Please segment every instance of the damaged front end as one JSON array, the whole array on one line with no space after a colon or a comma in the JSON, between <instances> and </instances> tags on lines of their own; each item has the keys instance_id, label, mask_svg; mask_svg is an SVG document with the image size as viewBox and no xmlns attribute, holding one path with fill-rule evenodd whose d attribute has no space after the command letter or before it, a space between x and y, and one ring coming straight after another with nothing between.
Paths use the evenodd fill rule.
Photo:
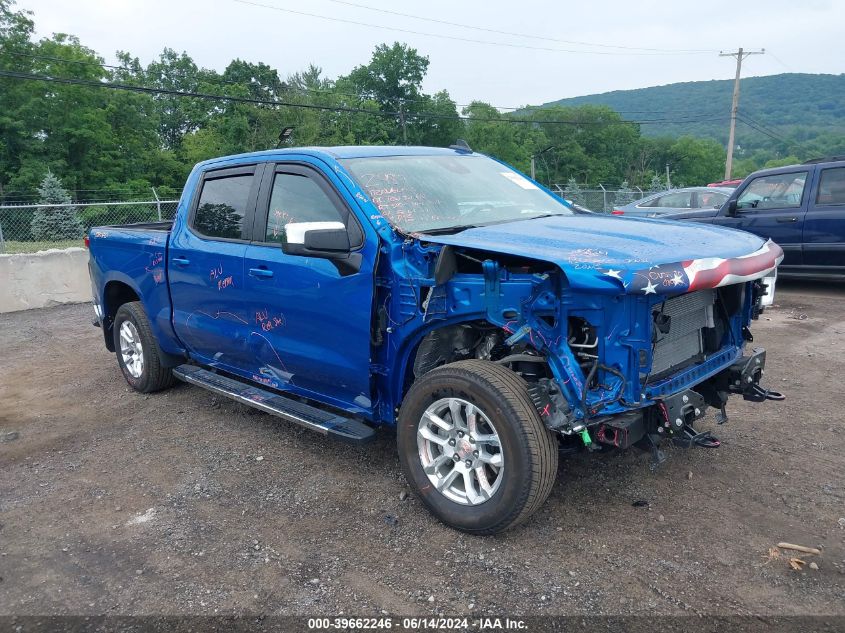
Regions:
<instances>
[{"instance_id":1,"label":"damaged front end","mask_svg":"<svg viewBox=\"0 0 845 633\"><path fill-rule=\"evenodd\" d=\"M752 339L748 325L762 312L767 289L764 277L773 273L783 253L772 242L748 256L727 260L700 260L656 265L636 261L637 268L618 270L587 262L596 284L582 284L572 285L567 272L549 262L409 239L395 247L380 279L374 344L384 360L373 365L376 391L391 395L381 403L383 419L392 419L405 391L414 380L439 365L472 357L506 365L525 379L537 410L547 427L560 435L563 449L626 449L634 446L651 451L654 465L664 460L660 444L667 440L684 447L717 447L720 441L711 433L695 427L710 406L718 410L717 423L727 422L726 403L733 393L755 402L784 397L761 386L765 363L764 349L743 350ZM387 372L390 355L398 357L399 372Z\"/></svg>"}]
</instances>

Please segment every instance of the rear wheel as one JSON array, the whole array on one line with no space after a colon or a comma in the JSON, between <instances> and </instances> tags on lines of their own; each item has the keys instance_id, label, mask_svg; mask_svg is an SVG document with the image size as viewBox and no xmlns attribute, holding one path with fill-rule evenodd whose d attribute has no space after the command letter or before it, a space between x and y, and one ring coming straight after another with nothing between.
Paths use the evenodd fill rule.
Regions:
<instances>
[{"instance_id":1,"label":"rear wheel","mask_svg":"<svg viewBox=\"0 0 845 633\"><path fill-rule=\"evenodd\" d=\"M422 501L437 518L455 528L475 534L495 534L524 521L540 507L550 492L556 476L558 458L556 437L542 424L522 378L508 369L487 361L469 360L446 365L427 373L412 386L401 408L397 436L400 460L406 477Z\"/></svg>"},{"instance_id":2,"label":"rear wheel","mask_svg":"<svg viewBox=\"0 0 845 633\"><path fill-rule=\"evenodd\" d=\"M120 306L115 317L113 329L115 351L119 366L126 380L133 389L142 393L151 393L172 386L174 378L170 369L162 366L157 344L151 330L149 321L140 302L129 302Z\"/></svg>"}]
</instances>

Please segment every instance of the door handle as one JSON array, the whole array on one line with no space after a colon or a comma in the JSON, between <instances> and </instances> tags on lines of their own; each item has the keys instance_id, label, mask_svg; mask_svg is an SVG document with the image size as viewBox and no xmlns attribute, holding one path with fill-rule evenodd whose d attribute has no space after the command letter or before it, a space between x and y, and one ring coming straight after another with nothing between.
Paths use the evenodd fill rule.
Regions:
<instances>
[{"instance_id":1,"label":"door handle","mask_svg":"<svg viewBox=\"0 0 845 633\"><path fill-rule=\"evenodd\" d=\"M190 260L184 257L179 257L171 258L171 262L179 266L186 266L190 264Z\"/></svg>"},{"instance_id":2,"label":"door handle","mask_svg":"<svg viewBox=\"0 0 845 633\"><path fill-rule=\"evenodd\" d=\"M270 278L274 275L273 271L266 268L250 268L249 271L249 275L258 278Z\"/></svg>"},{"instance_id":3,"label":"door handle","mask_svg":"<svg viewBox=\"0 0 845 633\"><path fill-rule=\"evenodd\" d=\"M797 217L779 217L775 220L779 223L793 223L797 222Z\"/></svg>"}]
</instances>

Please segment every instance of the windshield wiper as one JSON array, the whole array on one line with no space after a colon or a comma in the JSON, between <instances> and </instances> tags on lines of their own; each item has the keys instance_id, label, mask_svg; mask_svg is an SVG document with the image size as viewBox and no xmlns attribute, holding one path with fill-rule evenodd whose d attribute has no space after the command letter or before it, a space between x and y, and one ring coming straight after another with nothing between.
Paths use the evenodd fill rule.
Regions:
<instances>
[{"instance_id":1,"label":"windshield wiper","mask_svg":"<svg viewBox=\"0 0 845 633\"><path fill-rule=\"evenodd\" d=\"M435 235L447 234L459 232L468 229L475 228L479 228L479 225L460 225L456 226L435 228L434 229L417 231L416 232L424 234Z\"/></svg>"},{"instance_id":2,"label":"windshield wiper","mask_svg":"<svg viewBox=\"0 0 845 633\"><path fill-rule=\"evenodd\" d=\"M535 219L552 217L559 216L563 215L564 214L552 213L545 213L547 214L543 214L530 217L526 218L520 218L520 220L531 220Z\"/></svg>"},{"instance_id":3,"label":"windshield wiper","mask_svg":"<svg viewBox=\"0 0 845 633\"><path fill-rule=\"evenodd\" d=\"M555 213L550 213L529 217L524 217L510 218L478 224L453 226L449 227L436 228L429 230L414 231L420 233L434 235L456 233L467 229L487 227L502 224L512 223L515 222L564 215Z\"/></svg>"}]
</instances>

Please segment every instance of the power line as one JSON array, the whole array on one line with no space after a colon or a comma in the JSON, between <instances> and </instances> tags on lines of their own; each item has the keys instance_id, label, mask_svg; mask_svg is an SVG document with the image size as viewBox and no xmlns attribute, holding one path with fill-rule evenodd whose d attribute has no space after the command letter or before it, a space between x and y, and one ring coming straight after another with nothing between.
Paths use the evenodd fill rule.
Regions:
<instances>
[{"instance_id":1,"label":"power line","mask_svg":"<svg viewBox=\"0 0 845 633\"><path fill-rule=\"evenodd\" d=\"M744 111L741 111L737 114L747 123L749 122L768 132L775 137L779 138L781 140L785 143L792 143L777 132L771 128L761 122L750 116Z\"/></svg>"},{"instance_id":2,"label":"power line","mask_svg":"<svg viewBox=\"0 0 845 633\"><path fill-rule=\"evenodd\" d=\"M447 115L425 112L413 112L401 113L397 111L372 110L342 106L330 106L296 103L247 97L231 96L144 86L129 84L40 75L0 69L0 77L22 80L38 81L128 91L149 94L155 94L260 105L297 108L335 112L356 113L395 118L403 114L407 117L448 120L463 120L473 122L499 122L513 124L556 125L584 126L626 124L630 125L668 123L684 123L717 119L723 117L701 117L682 120L659 119L603 121L520 119L497 117L471 117L459 115Z\"/></svg>"},{"instance_id":3,"label":"power line","mask_svg":"<svg viewBox=\"0 0 845 633\"><path fill-rule=\"evenodd\" d=\"M142 67L138 68L85 60L72 60L61 57L17 52L9 52L13 56L85 66L91 66L137 73L147 74L147 70ZM292 85L285 81L280 80L280 87L284 90L340 96L354 97L360 100L370 100L374 97L369 94L357 93ZM461 104L455 103L455 107L460 108L470 107L475 104L484 104L499 110L511 110L540 111L545 109L541 106L524 106L514 107L494 105L479 101L468 104ZM671 113L664 110L639 110L617 109L607 104L590 104L586 103L580 105L604 105L612 109L621 115L628 114L648 114L667 115ZM234 81L225 79L214 71L209 72L215 72L215 76L203 76L200 81L205 81L241 87L249 87L253 84ZM683 116L707 116L716 115L716 112L690 112L680 113L676 111L671 114L679 114ZM402 98L403 103L429 103L429 99ZM259 79L263 78L258 74Z\"/></svg>"},{"instance_id":4,"label":"power line","mask_svg":"<svg viewBox=\"0 0 845 633\"><path fill-rule=\"evenodd\" d=\"M717 49L673 49L651 48L594 43L561 39L531 34L507 31L460 23L395 11L342 0L326 0L333 3L382 13L450 26L497 34L576 45L601 48L644 51L667 53L714 53Z\"/></svg>"},{"instance_id":5,"label":"power line","mask_svg":"<svg viewBox=\"0 0 845 633\"><path fill-rule=\"evenodd\" d=\"M682 54L686 55L711 53L711 51L680 53L676 52L639 52L591 51L556 48L482 40L457 36L406 29L317 14L269 5L249 0L232 0L239 3L274 10L291 14L365 27L404 33L457 41L495 46L564 53L602 55L618 55L661 56Z\"/></svg>"},{"instance_id":6,"label":"power line","mask_svg":"<svg viewBox=\"0 0 845 633\"><path fill-rule=\"evenodd\" d=\"M786 69L791 72L795 72L794 69L784 62L770 50L767 50L767 53Z\"/></svg>"},{"instance_id":7,"label":"power line","mask_svg":"<svg viewBox=\"0 0 845 633\"><path fill-rule=\"evenodd\" d=\"M741 116L738 116L738 120L746 125L762 134L786 145L790 147L794 147L794 144L786 140L781 137L771 133L751 122L747 119Z\"/></svg>"},{"instance_id":8,"label":"power line","mask_svg":"<svg viewBox=\"0 0 845 633\"><path fill-rule=\"evenodd\" d=\"M798 147L789 142L785 141L779 137L773 135L751 123L749 121L739 117L738 120L746 125L750 128L778 142L783 144L789 148Z\"/></svg>"},{"instance_id":9,"label":"power line","mask_svg":"<svg viewBox=\"0 0 845 633\"><path fill-rule=\"evenodd\" d=\"M770 136L788 145L803 148L801 143L789 140L770 127L756 119L748 115L745 111L741 111L737 115L744 119L745 124L751 123L757 126L761 132L766 133Z\"/></svg>"},{"instance_id":10,"label":"power line","mask_svg":"<svg viewBox=\"0 0 845 633\"><path fill-rule=\"evenodd\" d=\"M108 64L103 62L80 60L72 60L60 57L10 51L10 55L20 57L86 66L100 67L101 68L147 74L147 69ZM291 85L287 82L279 79L282 90L308 92L338 96L354 97L360 100L367 100L373 98L368 94L356 93ZM215 72L214 76L203 76L201 80L242 87L251 87L251 83L246 84L239 82L225 79L214 71L210 72ZM427 99L401 98L406 103L428 103ZM490 106L500 110L518 110L524 107L514 107ZM456 104L456 107L468 107L474 104ZM265 79L259 75L258 79Z\"/></svg>"}]
</instances>

